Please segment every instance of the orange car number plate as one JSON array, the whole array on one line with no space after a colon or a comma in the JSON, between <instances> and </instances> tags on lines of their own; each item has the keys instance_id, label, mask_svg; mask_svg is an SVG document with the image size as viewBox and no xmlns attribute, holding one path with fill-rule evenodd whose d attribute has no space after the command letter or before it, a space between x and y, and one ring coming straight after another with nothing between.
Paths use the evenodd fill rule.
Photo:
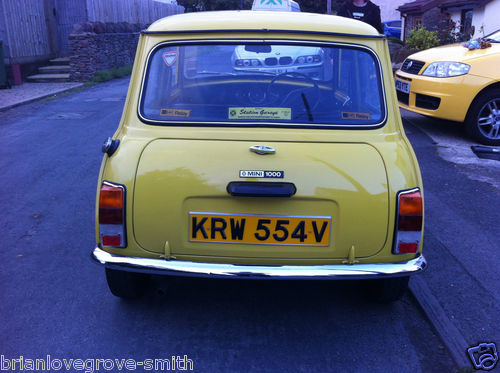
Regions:
<instances>
[{"instance_id":1,"label":"orange car number plate","mask_svg":"<svg viewBox=\"0 0 500 373\"><path fill-rule=\"evenodd\" d=\"M253 244L286 245L328 246L330 244L331 216L295 216L273 215L255 215L193 212L189 212L189 241L196 242L207 242Z\"/></svg>"}]
</instances>

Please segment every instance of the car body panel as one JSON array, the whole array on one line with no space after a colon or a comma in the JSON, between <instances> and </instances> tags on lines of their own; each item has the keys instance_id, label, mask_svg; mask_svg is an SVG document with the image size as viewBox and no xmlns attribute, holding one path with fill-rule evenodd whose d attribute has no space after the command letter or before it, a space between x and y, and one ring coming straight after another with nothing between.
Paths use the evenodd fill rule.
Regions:
<instances>
[{"instance_id":1,"label":"car body panel","mask_svg":"<svg viewBox=\"0 0 500 373\"><path fill-rule=\"evenodd\" d=\"M343 34L359 35L365 38L370 37L380 38L378 32L369 25L363 22L336 16L327 16L319 14L292 12L260 11L258 13L249 11L214 11L212 12L203 12L180 14L175 15L156 21L148 27L146 33L195 33L201 31L231 31L231 36L234 31L241 30L247 32L254 30L266 34L277 30L289 32ZM207 35L195 35L190 38L207 37Z\"/></svg>"},{"instance_id":2,"label":"car body panel","mask_svg":"<svg viewBox=\"0 0 500 373\"><path fill-rule=\"evenodd\" d=\"M98 189L103 181L109 181L126 187L125 214L128 247L124 248L104 247L100 241L97 207L96 212L96 229L97 245L110 254L130 257L189 261L209 263L234 263L250 265L304 264L343 264L353 249L358 263L391 263L409 261L422 253L422 239L417 254L392 255L394 227L396 223L396 196L399 191L418 187L423 192L422 182L416 157L403 130L395 93L387 43L373 28L360 22L339 17L300 13L283 13L259 11L258 15L245 11L197 13L173 16L156 22L141 34L122 119L113 138L121 144L112 156L105 155L102 163ZM218 40L245 40L303 42L331 42L368 48L379 56L386 113L384 121L374 128L284 128L241 126L166 125L146 123L139 115L139 105L146 73L148 57L158 45L168 42L179 43ZM242 214L328 216L332 218L331 241L329 245L317 247L237 244L226 244L190 242L188 238L188 213L194 211ZM227 182L240 180L238 171L245 170L278 170L286 172L283 181L296 183L298 193L291 198L280 200L250 197L230 197L226 190ZM276 155L258 155L248 151L253 144L275 147ZM248 181L267 181L259 178Z\"/></svg>"},{"instance_id":3,"label":"car body panel","mask_svg":"<svg viewBox=\"0 0 500 373\"><path fill-rule=\"evenodd\" d=\"M400 79L410 84L410 90L409 105L399 102L400 107L416 112L420 114L454 121L463 122L467 114L471 101L478 93L486 87L491 84L491 79L470 74L446 78L440 78L420 76L417 79L414 74L409 74L399 70L396 73L396 79ZM435 97L439 97L441 100L438 110L431 110L415 106L416 94L423 94ZM457 92L457 87L461 88Z\"/></svg>"},{"instance_id":4,"label":"car body panel","mask_svg":"<svg viewBox=\"0 0 500 373\"><path fill-rule=\"evenodd\" d=\"M400 40L402 27L401 26L401 20L393 20L389 21L383 22L384 28L384 34L388 37L394 37Z\"/></svg>"},{"instance_id":5,"label":"car body panel","mask_svg":"<svg viewBox=\"0 0 500 373\"><path fill-rule=\"evenodd\" d=\"M423 61L427 63L441 61L453 61L467 63L472 60L484 58L484 57L497 56L500 54L500 44L492 44L491 47L483 49L476 49L470 50L460 44L451 44L428 49L416 53L411 55L411 59ZM477 64L477 61L473 62Z\"/></svg>"},{"instance_id":6,"label":"car body panel","mask_svg":"<svg viewBox=\"0 0 500 373\"><path fill-rule=\"evenodd\" d=\"M171 254L221 256L304 258L333 258L346 257L351 246L356 245L360 257L373 255L383 247L387 236L388 206L387 181L384 164L376 149L365 144L274 142L267 141L264 145L276 148L276 154L266 156L250 152L253 141L228 141L168 139L159 139L152 142L143 150L137 171L134 195L134 213L133 224L135 237L140 246L162 253L166 239L170 244ZM188 214L193 211L204 211L227 214L327 216L331 218L331 239L327 247L229 244L189 242ZM292 198L236 197L229 195L226 188L231 181L259 181L263 178L240 178L240 170L272 170L284 173L284 178L277 180L267 180L293 183L298 191ZM363 226L363 231L359 231L358 225ZM364 167L372 170L368 174Z\"/></svg>"},{"instance_id":7,"label":"car body panel","mask_svg":"<svg viewBox=\"0 0 500 373\"><path fill-rule=\"evenodd\" d=\"M492 43L490 48L470 50L459 44L448 45L429 49L410 55L408 59L425 62L418 74L412 74L401 70L396 71L396 79L400 79L410 84L409 106L400 100L399 105L403 108L423 115L460 122L465 121L470 107L477 95L489 87L500 82L500 43ZM434 77L421 75L432 62L455 62L464 63L470 66L469 73L453 77ZM441 99L438 109L432 109L416 106L416 94L423 94Z\"/></svg>"}]
</instances>

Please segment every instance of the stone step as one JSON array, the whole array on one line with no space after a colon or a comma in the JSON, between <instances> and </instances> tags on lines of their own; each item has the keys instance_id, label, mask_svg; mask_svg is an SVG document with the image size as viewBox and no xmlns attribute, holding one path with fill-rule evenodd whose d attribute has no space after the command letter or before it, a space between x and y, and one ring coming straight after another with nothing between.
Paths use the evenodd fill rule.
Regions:
<instances>
[{"instance_id":1,"label":"stone step","mask_svg":"<svg viewBox=\"0 0 500 373\"><path fill-rule=\"evenodd\" d=\"M32 75L27 77L27 80L31 82L68 82L70 78L70 74L68 73L66 74L40 74Z\"/></svg>"},{"instance_id":2,"label":"stone step","mask_svg":"<svg viewBox=\"0 0 500 373\"><path fill-rule=\"evenodd\" d=\"M70 61L69 57L62 57L54 59L53 59L49 61L51 64L56 65L69 65Z\"/></svg>"},{"instance_id":3,"label":"stone step","mask_svg":"<svg viewBox=\"0 0 500 373\"><path fill-rule=\"evenodd\" d=\"M41 74L62 74L67 73L71 70L69 65L53 65L51 66L47 66L41 67L38 69Z\"/></svg>"}]
</instances>

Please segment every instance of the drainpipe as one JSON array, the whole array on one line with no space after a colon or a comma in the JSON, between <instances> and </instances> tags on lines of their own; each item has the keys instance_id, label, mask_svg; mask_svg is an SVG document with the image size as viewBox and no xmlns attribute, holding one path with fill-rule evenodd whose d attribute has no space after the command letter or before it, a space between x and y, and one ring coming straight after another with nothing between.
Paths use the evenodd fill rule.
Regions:
<instances>
[{"instance_id":1,"label":"drainpipe","mask_svg":"<svg viewBox=\"0 0 500 373\"><path fill-rule=\"evenodd\" d=\"M406 14L402 14L401 16L402 20L402 28L401 39L404 43L405 42L406 36L406 22L407 16Z\"/></svg>"}]
</instances>

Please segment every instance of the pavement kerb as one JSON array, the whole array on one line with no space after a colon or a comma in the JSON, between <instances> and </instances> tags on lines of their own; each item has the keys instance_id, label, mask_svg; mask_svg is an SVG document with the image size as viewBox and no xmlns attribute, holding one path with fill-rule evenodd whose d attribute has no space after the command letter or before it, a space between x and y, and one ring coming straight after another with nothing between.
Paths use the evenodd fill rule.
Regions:
<instances>
[{"instance_id":1,"label":"pavement kerb","mask_svg":"<svg viewBox=\"0 0 500 373\"><path fill-rule=\"evenodd\" d=\"M452 323L446 315L437 298L433 295L426 282L420 275L412 276L409 285L410 292L421 308L436 331L456 364L457 368L472 366L470 361L466 356L467 347L468 347L466 340L456 327Z\"/></svg>"},{"instance_id":2,"label":"pavement kerb","mask_svg":"<svg viewBox=\"0 0 500 373\"><path fill-rule=\"evenodd\" d=\"M409 283L409 290L412 295L418 304L439 336L450 355L458 368L472 367L471 361L467 357L466 353L468 346L466 339L449 319L437 298L433 294L424 278L419 275L412 277ZM411 117L413 113L406 111L402 111L400 115L417 128L421 127L412 122ZM421 128L428 136L432 138L425 130Z\"/></svg>"},{"instance_id":3,"label":"pavement kerb","mask_svg":"<svg viewBox=\"0 0 500 373\"><path fill-rule=\"evenodd\" d=\"M30 97L6 106L0 106L0 112L8 110L22 105L31 103L45 99L56 95L74 90L83 87L85 83L79 83L70 87L57 89L49 91L46 94L38 95L34 97Z\"/></svg>"}]
</instances>

